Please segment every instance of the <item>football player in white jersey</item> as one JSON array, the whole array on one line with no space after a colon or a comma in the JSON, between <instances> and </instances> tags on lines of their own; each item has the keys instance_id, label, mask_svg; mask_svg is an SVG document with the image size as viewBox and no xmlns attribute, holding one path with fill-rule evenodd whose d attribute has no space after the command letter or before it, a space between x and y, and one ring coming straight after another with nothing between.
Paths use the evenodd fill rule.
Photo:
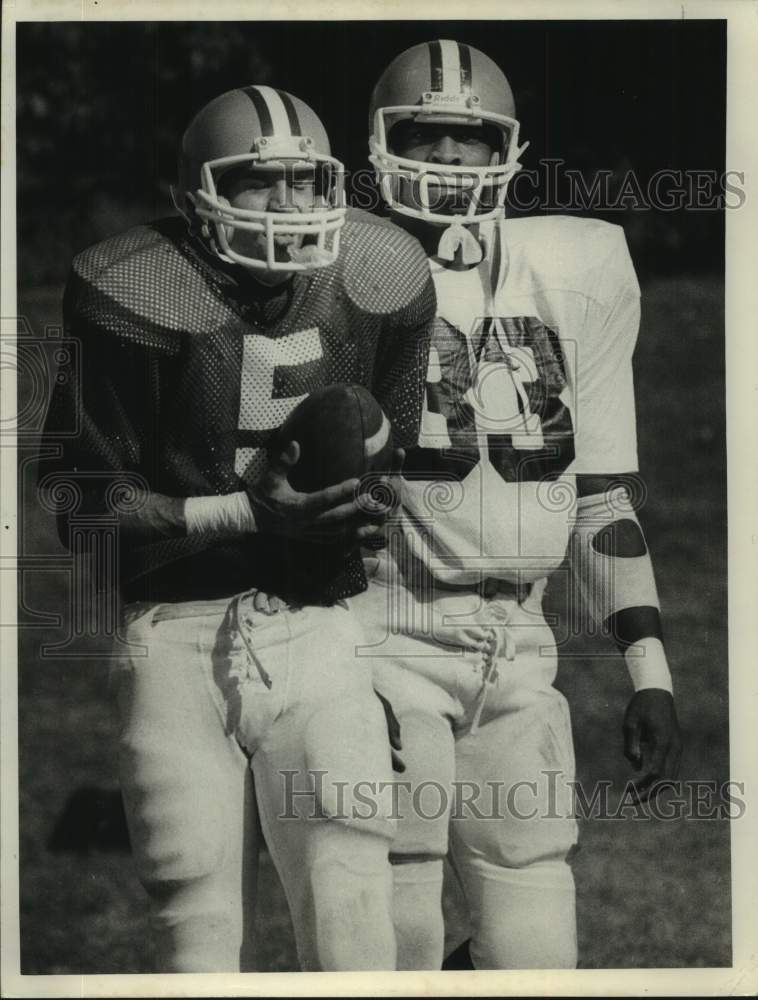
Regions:
<instances>
[{"instance_id":1,"label":"football player in white jersey","mask_svg":"<svg viewBox=\"0 0 758 1000\"><path fill-rule=\"evenodd\" d=\"M395 959L388 849L395 828L387 806L358 822L349 810L356 783L392 778L385 716L374 692L370 669L347 659L362 636L355 614L334 603L366 586L358 551L318 593L294 594L306 577L292 544L313 548L313 538L361 536L376 529L355 501L353 480L308 495L293 490L286 475L299 458L297 442L267 459L267 441L291 411L312 391L339 382L363 384L373 392L392 421L398 447L417 439L434 293L424 252L408 234L344 207L341 164L332 157L323 124L304 101L269 86L250 86L223 93L197 113L182 139L177 203L184 214L120 233L76 255L66 289L63 321L81 344L83 369L63 371L51 405L47 432L77 425L79 434L62 440L60 460L42 469L91 512L119 518L118 586L125 605L121 652L113 677L120 710L120 775L137 871L151 899L153 938L160 972L226 972L252 968L257 831L252 774L264 833L287 894L302 965L308 969L394 968ZM251 587L267 588L309 607L268 618L260 613Z\"/></svg>"},{"instance_id":2,"label":"football player in white jersey","mask_svg":"<svg viewBox=\"0 0 758 1000\"><path fill-rule=\"evenodd\" d=\"M450 787L453 740L458 793L445 810L408 795L393 851L399 968L436 968L444 955L440 900L450 812L450 861L465 897L466 920L448 933L448 950L468 936L474 968L572 967L576 964L575 890L567 855L577 836L572 807L573 748L567 703L553 685L557 664L555 640L540 607L547 580L569 553L576 601L615 637L635 686L624 720L625 755L639 771L640 795L679 767L680 740L650 558L628 489L637 466L632 358L639 323L639 288L622 229L602 222L561 216L505 220L505 193L523 151L511 88L493 60L468 45L441 39L415 46L394 59L375 86L370 110L370 157L393 221L419 238L429 258L438 301L419 445L408 451L403 472L402 533L393 535L388 553L373 559L374 584L354 602L373 638L364 654L374 657L376 687L390 697L401 722L406 779Z\"/></svg>"}]
</instances>

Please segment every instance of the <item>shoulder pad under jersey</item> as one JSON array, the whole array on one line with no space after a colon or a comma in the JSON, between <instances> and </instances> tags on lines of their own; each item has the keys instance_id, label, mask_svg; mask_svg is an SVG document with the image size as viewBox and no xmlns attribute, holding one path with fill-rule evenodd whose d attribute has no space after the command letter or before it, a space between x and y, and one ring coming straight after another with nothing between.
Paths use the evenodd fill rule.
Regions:
<instances>
[{"instance_id":1,"label":"shoulder pad under jersey","mask_svg":"<svg viewBox=\"0 0 758 1000\"><path fill-rule=\"evenodd\" d=\"M366 225L370 225L387 228L399 228L388 216L366 211L366 210L353 207L348 207L346 213L346 223L362 223Z\"/></svg>"},{"instance_id":2,"label":"shoulder pad under jersey","mask_svg":"<svg viewBox=\"0 0 758 1000\"><path fill-rule=\"evenodd\" d=\"M521 278L546 290L575 291L599 302L612 302L622 290L639 295L639 287L622 227L599 220L564 216L507 219L502 228L505 243L510 280Z\"/></svg>"},{"instance_id":3,"label":"shoulder pad under jersey","mask_svg":"<svg viewBox=\"0 0 758 1000\"><path fill-rule=\"evenodd\" d=\"M74 328L81 323L147 346L172 353L178 350L182 334L205 333L217 328L232 315L219 290L224 278L192 248L183 219L169 218L152 224L139 226L105 240L83 251L74 258L66 292L64 320Z\"/></svg>"},{"instance_id":4,"label":"shoulder pad under jersey","mask_svg":"<svg viewBox=\"0 0 758 1000\"><path fill-rule=\"evenodd\" d=\"M427 258L419 242L399 227L389 221L359 210L351 209L342 231L340 246L339 269L344 292L353 304L362 311L377 314L391 314L406 308L426 294L431 281Z\"/></svg>"}]
</instances>

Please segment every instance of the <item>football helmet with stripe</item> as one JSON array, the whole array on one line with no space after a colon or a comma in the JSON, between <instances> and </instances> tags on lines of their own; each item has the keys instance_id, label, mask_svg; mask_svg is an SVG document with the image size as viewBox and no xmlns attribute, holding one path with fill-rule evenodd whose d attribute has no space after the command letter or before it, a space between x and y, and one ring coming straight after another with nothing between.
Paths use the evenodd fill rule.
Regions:
<instances>
[{"instance_id":1,"label":"football helmet with stripe","mask_svg":"<svg viewBox=\"0 0 758 1000\"><path fill-rule=\"evenodd\" d=\"M268 86L251 86L224 92L201 109L185 131L180 148L178 191L174 192L175 204L219 259L257 271L295 271L327 266L336 260L339 248L339 231L345 222L344 165L332 156L328 136L317 114L299 98ZM231 178L240 176L280 178L290 185L311 179L315 187L314 207L303 208L302 200L291 199L274 210L256 210L232 206L220 189ZM239 230L260 234L265 248L260 257L248 256L234 249L234 233ZM276 248L289 241L288 259L282 260Z\"/></svg>"},{"instance_id":2,"label":"football helmet with stripe","mask_svg":"<svg viewBox=\"0 0 758 1000\"><path fill-rule=\"evenodd\" d=\"M527 145L519 146L519 128L512 91L506 77L493 60L471 46L450 40L436 40L414 46L397 56L383 73L373 92L369 112L370 156L383 198L394 212L442 225L468 225L502 216L508 181L520 167L519 158ZM421 125L447 125L457 129L467 126L489 126L498 136L488 166L476 166L424 162L395 154L392 148L392 128L405 119ZM419 195L410 202L402 197L404 187L410 181ZM466 191L466 198L452 199L457 207L451 210L449 196Z\"/></svg>"}]
</instances>

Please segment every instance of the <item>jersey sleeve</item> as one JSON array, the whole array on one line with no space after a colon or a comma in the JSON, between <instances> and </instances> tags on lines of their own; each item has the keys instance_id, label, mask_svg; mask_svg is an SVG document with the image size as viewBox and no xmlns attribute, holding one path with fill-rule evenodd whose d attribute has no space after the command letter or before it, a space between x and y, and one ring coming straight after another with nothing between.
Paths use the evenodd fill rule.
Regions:
<instances>
[{"instance_id":1,"label":"jersey sleeve","mask_svg":"<svg viewBox=\"0 0 758 1000\"><path fill-rule=\"evenodd\" d=\"M565 345L567 364L572 376L575 411L575 459L568 471L575 474L607 474L637 471L636 424L632 359L640 321L640 290L622 229L614 227L615 233L610 252L601 261L586 302L586 312L577 325L579 333L575 344Z\"/></svg>"},{"instance_id":2,"label":"jersey sleeve","mask_svg":"<svg viewBox=\"0 0 758 1000\"><path fill-rule=\"evenodd\" d=\"M83 509L89 513L105 512L107 484L120 473L131 472L144 476L143 459L145 442L154 430L150 425L156 359L149 349L115 337L99 328L83 315L80 305L81 282L72 271L64 294L63 319L67 335L78 341L79 347L75 361L59 371L46 422L46 433L49 439L58 443L60 455L53 463L45 463L45 470L70 475L82 497ZM59 428L76 427L76 434L58 437Z\"/></svg>"},{"instance_id":3,"label":"jersey sleeve","mask_svg":"<svg viewBox=\"0 0 758 1000\"><path fill-rule=\"evenodd\" d=\"M73 269L64 294L63 315L67 335L79 341L78 362L59 370L44 429L48 441L58 445L57 457L40 462L40 488L58 496L68 493L75 497L75 515L112 522L114 516L129 510L134 494L154 490L162 472L157 444L161 429L160 363L171 352L168 347L151 346L128 335L119 338L107 325L105 312L100 322L91 308L91 291ZM119 538L118 581L104 578L103 587L118 583L125 601L160 596L173 600L200 581L202 595L219 580L227 579L232 590L240 584L239 574L234 578L234 558L248 567L249 553L233 551L203 565L196 560L205 558L206 549L213 556L207 534L190 538L185 536L126 543ZM66 505L58 506L57 528L63 547L69 547L72 510ZM75 427L73 434L61 432Z\"/></svg>"}]
</instances>

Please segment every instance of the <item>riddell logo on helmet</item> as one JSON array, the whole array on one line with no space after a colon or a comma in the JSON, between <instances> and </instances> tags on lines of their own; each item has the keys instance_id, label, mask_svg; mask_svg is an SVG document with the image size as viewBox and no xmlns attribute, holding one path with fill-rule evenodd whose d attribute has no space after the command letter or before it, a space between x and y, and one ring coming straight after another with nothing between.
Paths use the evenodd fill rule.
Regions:
<instances>
[{"instance_id":1,"label":"riddell logo on helmet","mask_svg":"<svg viewBox=\"0 0 758 1000\"><path fill-rule=\"evenodd\" d=\"M462 94L430 93L424 95L424 104L447 104L464 105L466 102L466 95Z\"/></svg>"}]
</instances>

